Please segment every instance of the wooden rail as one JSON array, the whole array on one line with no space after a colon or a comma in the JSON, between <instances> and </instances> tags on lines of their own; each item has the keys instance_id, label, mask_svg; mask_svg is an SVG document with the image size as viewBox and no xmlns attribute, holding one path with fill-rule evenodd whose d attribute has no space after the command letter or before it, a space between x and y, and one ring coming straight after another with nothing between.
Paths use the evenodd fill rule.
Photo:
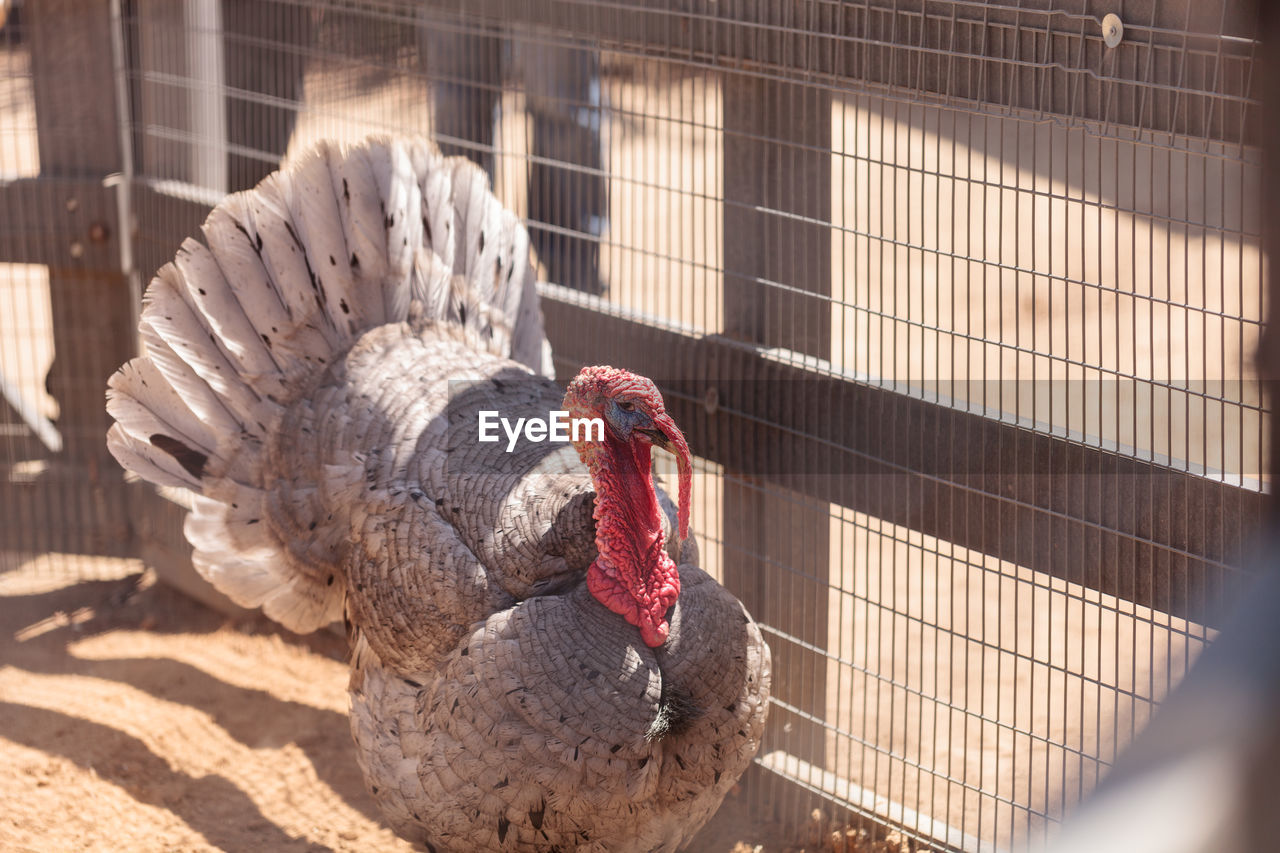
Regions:
<instances>
[{"instance_id":1,"label":"wooden rail","mask_svg":"<svg viewBox=\"0 0 1280 853\"><path fill-rule=\"evenodd\" d=\"M1234 561L1260 532L1269 500L1264 494L1159 466L781 361L764 349L717 336L695 337L585 304L573 295L543 299L548 334L558 355L570 365L592 360L633 369L657 379L697 454L774 486L874 516L1128 601L1199 622L1213 622L1213 606L1234 572Z\"/></svg>"}]
</instances>

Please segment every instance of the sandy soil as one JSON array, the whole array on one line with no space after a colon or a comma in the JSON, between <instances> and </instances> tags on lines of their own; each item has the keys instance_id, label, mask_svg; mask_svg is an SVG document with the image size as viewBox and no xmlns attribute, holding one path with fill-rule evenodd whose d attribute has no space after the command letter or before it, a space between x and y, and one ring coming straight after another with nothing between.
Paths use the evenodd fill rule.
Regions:
<instances>
[{"instance_id":1,"label":"sandy soil","mask_svg":"<svg viewBox=\"0 0 1280 853\"><path fill-rule=\"evenodd\" d=\"M260 618L232 621L155 581L133 561L105 562L90 581L55 557L40 557L0 574L0 850L9 851L405 851L415 849L385 828L364 788L348 733L344 640L331 633L299 638ZM788 846L752 819L745 795L738 795L703 832L693 849L708 852L783 850Z\"/></svg>"}]
</instances>

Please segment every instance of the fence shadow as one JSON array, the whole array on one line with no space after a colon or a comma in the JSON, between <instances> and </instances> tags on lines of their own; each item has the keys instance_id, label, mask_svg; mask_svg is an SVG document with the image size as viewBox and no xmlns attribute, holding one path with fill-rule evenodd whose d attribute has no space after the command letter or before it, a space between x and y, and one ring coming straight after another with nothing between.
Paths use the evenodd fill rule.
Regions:
<instances>
[{"instance_id":1,"label":"fence shadow","mask_svg":"<svg viewBox=\"0 0 1280 853\"><path fill-rule=\"evenodd\" d=\"M138 739L116 729L56 711L0 701L0 725L8 739L46 753L63 756L117 786L139 802L170 811L219 849L230 851L268 850L319 853L328 848L290 836L269 821L245 794L226 778L212 774L196 778L174 770ZM244 843L243 827L252 827L256 836L250 845ZM128 774L116 772L129 764ZM110 827L102 827L103 835L110 834Z\"/></svg>"},{"instance_id":2,"label":"fence shadow","mask_svg":"<svg viewBox=\"0 0 1280 853\"><path fill-rule=\"evenodd\" d=\"M212 634L227 622L225 618L161 584L139 590L136 577L107 581L88 581L37 594L0 596L0 621L7 641L0 644L0 668L43 676L76 676L128 686L165 702L178 703L204 713L231 738L249 749L273 749L295 745L313 769L316 779L357 813L380 827L380 815L364 787L344 713L276 697L266 690L229 683L195 665L164 656L86 658L74 654L73 643L114 630L197 635ZM219 826L254 826L261 841L254 849L309 850L314 846L288 836L263 816L251 799L231 781L216 774L195 778L177 770L130 734L100 723L21 704L21 692L6 691L11 702L0 706L0 726L10 740L65 757L85 768L91 767L139 801L170 809L216 846L234 850L218 832ZM336 637L317 640L312 651L332 658L341 641ZM245 626L250 633L271 633L288 638L287 633L261 621ZM128 778L113 778L102 770L104 766L131 764ZM184 813L185 803L203 802L196 814Z\"/></svg>"}]
</instances>

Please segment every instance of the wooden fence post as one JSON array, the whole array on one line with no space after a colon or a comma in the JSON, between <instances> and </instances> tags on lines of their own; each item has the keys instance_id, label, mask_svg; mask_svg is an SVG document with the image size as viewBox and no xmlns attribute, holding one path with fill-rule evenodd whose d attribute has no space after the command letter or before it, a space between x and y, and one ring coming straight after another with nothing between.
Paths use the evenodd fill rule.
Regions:
<instances>
[{"instance_id":1,"label":"wooden fence post","mask_svg":"<svg viewBox=\"0 0 1280 853\"><path fill-rule=\"evenodd\" d=\"M105 449L105 435L109 422L103 405L107 377L134 352L133 301L118 249L124 227L116 213L114 189L103 185L107 176L121 171L124 162L117 107L111 9L107 0L40 0L22 8L28 27L40 166L40 177L26 183L35 207L24 212L55 224L54 249L47 258L55 356L45 383L60 408L56 422L62 447L25 497L14 491L14 499L35 504L40 528L16 534L41 550L121 555L129 553L130 538L121 471Z\"/></svg>"},{"instance_id":2,"label":"wooden fence post","mask_svg":"<svg viewBox=\"0 0 1280 853\"><path fill-rule=\"evenodd\" d=\"M724 315L728 337L826 359L830 355L831 230L831 98L828 90L743 74L724 74ZM751 471L727 470L724 486L725 583L740 596L756 618L790 640L771 634L774 697L797 712L775 707L763 753L778 749L821 767L825 761L827 733L819 721L825 717L829 534L829 504L756 478ZM719 381L746 383L742 399L757 401L756 413L767 412L778 395L765 376L747 372L722 376ZM786 460L797 483L816 472L805 469L812 460Z\"/></svg>"}]
</instances>

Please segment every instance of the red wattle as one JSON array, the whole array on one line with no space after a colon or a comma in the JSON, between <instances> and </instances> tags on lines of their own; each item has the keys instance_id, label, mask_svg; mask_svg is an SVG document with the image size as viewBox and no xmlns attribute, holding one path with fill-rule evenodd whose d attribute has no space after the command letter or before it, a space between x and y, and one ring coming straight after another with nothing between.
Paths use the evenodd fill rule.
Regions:
<instances>
[{"instance_id":1,"label":"red wattle","mask_svg":"<svg viewBox=\"0 0 1280 853\"><path fill-rule=\"evenodd\" d=\"M620 615L629 623L639 628L644 642L651 647L660 646L666 640L669 630L666 613L679 597L679 576L675 563L663 553L667 565L650 574L650 580L659 582L657 586L639 595L609 567L596 560L587 571L588 588L595 598L612 611Z\"/></svg>"},{"instance_id":2,"label":"red wattle","mask_svg":"<svg viewBox=\"0 0 1280 853\"><path fill-rule=\"evenodd\" d=\"M651 468L651 446L648 440L634 437L624 442L607 429L603 441L575 441L575 448L590 471L596 490L595 507L597 558L587 571L588 589L599 602L638 628L645 643L652 647L663 645L670 630L666 615L681 593L678 567L666 552L662 524L664 517L654 490ZM691 458L683 435L664 409L660 395L650 381L611 367L586 367L574 379L566 393L565 406L572 417L599 417L605 398L625 392L633 396L644 395L644 408L649 412L654 424L666 437L677 458L679 473L678 537L682 540L688 536L691 472Z\"/></svg>"},{"instance_id":3,"label":"red wattle","mask_svg":"<svg viewBox=\"0 0 1280 853\"><path fill-rule=\"evenodd\" d=\"M599 556L587 571L588 588L601 603L640 629L643 641L652 647L660 646L668 636L667 612L679 597L679 576L677 566L666 553L661 511L654 490L651 471L651 451L649 445L638 442L626 444L606 439L606 449L595 461L593 473L597 494L594 516L597 522L596 539Z\"/></svg>"}]
</instances>

